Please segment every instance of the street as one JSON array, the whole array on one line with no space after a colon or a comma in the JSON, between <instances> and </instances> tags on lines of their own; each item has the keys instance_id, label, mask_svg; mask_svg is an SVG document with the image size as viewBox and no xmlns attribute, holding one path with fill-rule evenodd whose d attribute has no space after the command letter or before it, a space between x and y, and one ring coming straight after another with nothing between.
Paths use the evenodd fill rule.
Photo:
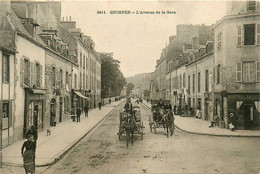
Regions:
<instances>
[{"instance_id":1,"label":"street","mask_svg":"<svg viewBox=\"0 0 260 174\"><path fill-rule=\"evenodd\" d=\"M146 109L142 104L139 104L141 111L141 116L144 122L145 130L144 140L141 140L139 135L135 136L134 144L126 148L125 136L122 140L119 140L117 135L119 122L119 111L123 108L122 103L92 132L84 138L67 154L57 163L46 170L43 174L70 173L101 173L135 173L200 173L259 173L260 169L259 161L260 159L260 138L245 138L223 137L195 135L181 132L176 129L172 137L166 138L163 129L158 129L157 134L151 133L149 128L148 119L151 114L150 110Z\"/></svg>"}]
</instances>

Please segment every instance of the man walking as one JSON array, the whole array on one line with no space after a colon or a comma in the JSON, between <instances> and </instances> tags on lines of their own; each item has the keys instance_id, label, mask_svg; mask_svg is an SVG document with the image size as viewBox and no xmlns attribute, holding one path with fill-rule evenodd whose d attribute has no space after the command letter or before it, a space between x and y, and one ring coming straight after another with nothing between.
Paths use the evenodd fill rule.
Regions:
<instances>
[{"instance_id":1,"label":"man walking","mask_svg":"<svg viewBox=\"0 0 260 174\"><path fill-rule=\"evenodd\" d=\"M86 117L88 117L88 113L89 109L88 105L86 104L84 108L85 116Z\"/></svg>"},{"instance_id":2,"label":"man walking","mask_svg":"<svg viewBox=\"0 0 260 174\"><path fill-rule=\"evenodd\" d=\"M80 122L81 109L78 107L77 108L77 112L76 110L77 118L77 122Z\"/></svg>"},{"instance_id":3,"label":"man walking","mask_svg":"<svg viewBox=\"0 0 260 174\"><path fill-rule=\"evenodd\" d=\"M101 110L101 102L98 103L99 106L99 110Z\"/></svg>"}]
</instances>

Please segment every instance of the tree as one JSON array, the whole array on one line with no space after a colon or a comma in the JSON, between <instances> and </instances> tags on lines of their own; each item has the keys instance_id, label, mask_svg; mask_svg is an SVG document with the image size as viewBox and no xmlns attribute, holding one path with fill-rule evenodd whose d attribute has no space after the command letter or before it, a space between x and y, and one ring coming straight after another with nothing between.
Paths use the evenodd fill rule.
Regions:
<instances>
[{"instance_id":1,"label":"tree","mask_svg":"<svg viewBox=\"0 0 260 174\"><path fill-rule=\"evenodd\" d=\"M128 83L127 86L126 95L129 96L131 91L134 87L134 84L130 83Z\"/></svg>"},{"instance_id":2,"label":"tree","mask_svg":"<svg viewBox=\"0 0 260 174\"><path fill-rule=\"evenodd\" d=\"M120 61L117 60L112 58L111 54L107 53L100 53L101 63L101 90L102 88L101 94L102 98L111 97L120 95L120 93L125 85L126 85L126 80L123 75L120 69Z\"/></svg>"}]
</instances>

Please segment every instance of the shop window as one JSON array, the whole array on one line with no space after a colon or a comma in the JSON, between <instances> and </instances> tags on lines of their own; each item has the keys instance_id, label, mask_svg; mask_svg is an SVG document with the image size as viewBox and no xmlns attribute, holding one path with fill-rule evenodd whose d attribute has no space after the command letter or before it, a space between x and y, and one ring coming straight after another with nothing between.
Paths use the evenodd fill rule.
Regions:
<instances>
[{"instance_id":1,"label":"shop window","mask_svg":"<svg viewBox=\"0 0 260 174\"><path fill-rule=\"evenodd\" d=\"M255 24L246 24L248 25L244 25L244 45L254 45L255 43Z\"/></svg>"},{"instance_id":2,"label":"shop window","mask_svg":"<svg viewBox=\"0 0 260 174\"><path fill-rule=\"evenodd\" d=\"M2 76L3 74L2 78L3 82L8 83L9 81L9 76L10 72L8 71L10 71L9 67L10 69L9 59L9 55L7 55L3 54L2 59L2 66L3 64L2 71Z\"/></svg>"},{"instance_id":3,"label":"shop window","mask_svg":"<svg viewBox=\"0 0 260 174\"><path fill-rule=\"evenodd\" d=\"M3 102L2 107L2 129L6 129L8 128L9 118L11 116L9 110L10 112L9 107L9 102Z\"/></svg>"}]
</instances>

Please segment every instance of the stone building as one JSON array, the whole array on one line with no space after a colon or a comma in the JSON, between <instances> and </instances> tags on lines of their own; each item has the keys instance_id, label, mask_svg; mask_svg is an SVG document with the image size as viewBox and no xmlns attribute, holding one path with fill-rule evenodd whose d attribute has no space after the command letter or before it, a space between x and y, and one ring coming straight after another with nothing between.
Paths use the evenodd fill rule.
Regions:
<instances>
[{"instance_id":1,"label":"stone building","mask_svg":"<svg viewBox=\"0 0 260 174\"><path fill-rule=\"evenodd\" d=\"M259 129L260 125L260 117L259 113L260 109L260 97L259 93L260 85L260 46L260 1L239 1L235 2L231 1L227 3L227 14L213 26L215 41L214 50L214 67L215 71L214 98L214 107L215 109L214 114L219 114L225 123L225 127L228 127L228 122L230 114L232 113L239 118L237 128L240 129Z\"/></svg>"},{"instance_id":2,"label":"stone building","mask_svg":"<svg viewBox=\"0 0 260 174\"><path fill-rule=\"evenodd\" d=\"M0 130L1 136L1 144L3 148L7 145L12 143L14 139L14 129L15 107L15 96L16 82L15 78L16 76L15 59L15 55L16 51L6 47L0 45L0 61L2 66L0 66L0 75L1 73L0 79L1 83L0 88L0 100L1 126Z\"/></svg>"},{"instance_id":3,"label":"stone building","mask_svg":"<svg viewBox=\"0 0 260 174\"><path fill-rule=\"evenodd\" d=\"M186 64L186 72L187 76L186 80L187 84L187 100L186 100L189 107L193 109L194 114L197 108L201 109L201 113L202 119L207 120L213 120L213 109L212 96L213 75L214 72L213 67L213 50L208 48L211 48L213 44L213 42L207 42L206 47L207 49L206 53L202 52L202 54L190 54L190 58L189 63Z\"/></svg>"}]
</instances>

